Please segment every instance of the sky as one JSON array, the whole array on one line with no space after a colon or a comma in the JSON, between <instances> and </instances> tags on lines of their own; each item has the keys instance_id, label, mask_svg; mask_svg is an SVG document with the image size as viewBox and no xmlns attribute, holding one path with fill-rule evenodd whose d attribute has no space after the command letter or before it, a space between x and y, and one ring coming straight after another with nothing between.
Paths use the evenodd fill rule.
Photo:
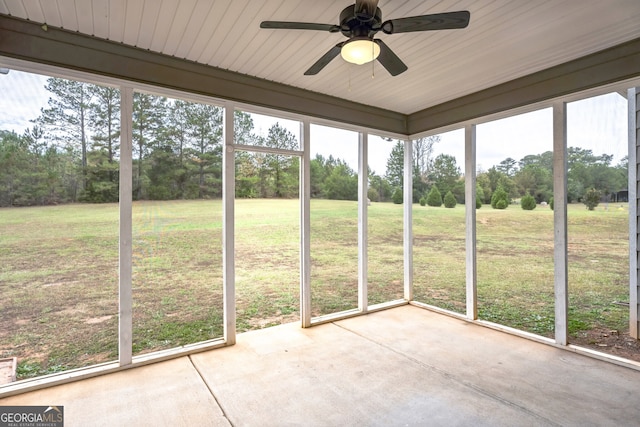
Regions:
<instances>
[{"instance_id":1,"label":"sky","mask_svg":"<svg viewBox=\"0 0 640 427\"><path fill-rule=\"evenodd\" d=\"M485 171L509 157L518 160L529 154L540 154L546 151L552 151L552 112L550 108L539 110L477 125L476 136L477 171ZM614 165L627 155L627 100L616 92L569 103L567 107L567 129L568 145L593 150L593 154L614 154ZM0 74L0 129L12 130L19 134L33 125L28 121L39 116L41 108L46 106L50 94L43 88L48 77L11 70L7 75ZM311 131L311 159L318 153L326 157L332 155L345 161L357 172L358 166L358 136L357 132L312 124ZM464 130L460 129L440 134L440 142L434 146L434 157L440 154L454 155L460 168L464 172ZM369 135L369 166L377 175L384 175L388 158L395 141L388 142L374 135ZM273 123L278 122L295 135L299 135L300 127L297 121L253 114L255 132L266 134Z\"/></svg>"},{"instance_id":2,"label":"sky","mask_svg":"<svg viewBox=\"0 0 640 427\"><path fill-rule=\"evenodd\" d=\"M552 108L543 109L477 125L476 130L476 168L480 171L485 171L509 157L518 161L527 155L553 151ZM595 155L607 154L614 155L614 165L627 155L628 146L627 111L627 100L617 93L611 93L568 103L567 110L567 145L592 150ZM311 126L311 143L312 159L317 152L327 157L331 154L344 160L357 171L358 157L357 149L358 137L356 132L316 125ZM433 155L446 154L455 156L459 168L464 172L464 128L439 134L440 142L435 145ZM386 163L392 148L396 141L388 142L374 135L369 135L369 164L372 170L382 176L386 171ZM254 121L260 128L265 129L277 120L262 118ZM298 122L291 121L290 131L297 133L299 128Z\"/></svg>"}]
</instances>

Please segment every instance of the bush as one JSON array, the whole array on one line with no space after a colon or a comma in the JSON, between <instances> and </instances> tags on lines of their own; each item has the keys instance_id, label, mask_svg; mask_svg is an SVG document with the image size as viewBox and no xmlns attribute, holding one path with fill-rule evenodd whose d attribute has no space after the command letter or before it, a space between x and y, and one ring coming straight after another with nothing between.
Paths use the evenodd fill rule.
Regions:
<instances>
[{"instance_id":1,"label":"bush","mask_svg":"<svg viewBox=\"0 0 640 427\"><path fill-rule=\"evenodd\" d=\"M372 187L369 187L367 192L367 196L370 201L374 202L378 202L380 201L380 197L379 193L377 189Z\"/></svg>"},{"instance_id":2,"label":"bush","mask_svg":"<svg viewBox=\"0 0 640 427\"><path fill-rule=\"evenodd\" d=\"M396 188L392 195L392 200L394 204L402 204L403 202L403 192L400 188Z\"/></svg>"},{"instance_id":3,"label":"bush","mask_svg":"<svg viewBox=\"0 0 640 427\"><path fill-rule=\"evenodd\" d=\"M509 202L508 195L506 191L505 191L500 185L492 195L491 200L491 204L492 208L497 209L504 209L508 206ZM498 207L497 204L501 201L505 202L503 203L504 207Z\"/></svg>"},{"instance_id":4,"label":"bush","mask_svg":"<svg viewBox=\"0 0 640 427\"><path fill-rule=\"evenodd\" d=\"M551 210L554 210L554 199L555 198L551 197L549 202L549 206Z\"/></svg>"},{"instance_id":5,"label":"bush","mask_svg":"<svg viewBox=\"0 0 640 427\"><path fill-rule=\"evenodd\" d=\"M426 199L425 197L421 197L419 201L419 202L421 206L425 206L426 204Z\"/></svg>"},{"instance_id":6,"label":"bush","mask_svg":"<svg viewBox=\"0 0 640 427\"><path fill-rule=\"evenodd\" d=\"M453 208L456 206L457 202L455 198L455 197L451 191L448 191L445 196L444 199L444 204L445 208Z\"/></svg>"},{"instance_id":7,"label":"bush","mask_svg":"<svg viewBox=\"0 0 640 427\"><path fill-rule=\"evenodd\" d=\"M480 185L478 184L476 184L476 196L480 199L481 203L485 200L485 195L484 191Z\"/></svg>"},{"instance_id":8,"label":"bush","mask_svg":"<svg viewBox=\"0 0 640 427\"><path fill-rule=\"evenodd\" d=\"M504 199L500 199L496 204L495 209L506 209L508 205L506 201Z\"/></svg>"},{"instance_id":9,"label":"bush","mask_svg":"<svg viewBox=\"0 0 640 427\"><path fill-rule=\"evenodd\" d=\"M523 210L532 210L536 208L536 201L534 197L530 195L526 195L522 197L521 202L521 206Z\"/></svg>"},{"instance_id":10,"label":"bush","mask_svg":"<svg viewBox=\"0 0 640 427\"><path fill-rule=\"evenodd\" d=\"M600 201L601 195L600 191L595 189L596 188L592 188L585 193L583 201L584 203L590 211L594 210L598 205Z\"/></svg>"},{"instance_id":11,"label":"bush","mask_svg":"<svg viewBox=\"0 0 640 427\"><path fill-rule=\"evenodd\" d=\"M440 207L442 204L442 198L441 194L435 185L434 185L429 192L426 201L427 205L434 207Z\"/></svg>"},{"instance_id":12,"label":"bush","mask_svg":"<svg viewBox=\"0 0 640 427\"><path fill-rule=\"evenodd\" d=\"M482 206L482 202L480 197L478 196L476 196L476 209L480 209Z\"/></svg>"}]
</instances>

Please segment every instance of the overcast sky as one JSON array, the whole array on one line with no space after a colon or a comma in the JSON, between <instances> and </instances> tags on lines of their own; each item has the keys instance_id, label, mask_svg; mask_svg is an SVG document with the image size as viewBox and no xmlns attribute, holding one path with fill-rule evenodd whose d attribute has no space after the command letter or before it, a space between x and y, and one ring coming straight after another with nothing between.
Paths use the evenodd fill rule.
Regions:
<instances>
[{"instance_id":1,"label":"overcast sky","mask_svg":"<svg viewBox=\"0 0 640 427\"><path fill-rule=\"evenodd\" d=\"M576 146L593 150L594 154L614 154L614 164L627 154L627 101L620 94L614 93L570 103L567 108L568 131L568 146ZM538 154L552 150L552 112L549 108L483 124L477 125L477 169L486 170L508 157L518 160L529 154ZM47 77L11 70L8 75L0 74L0 129L12 130L20 134L33 125L28 121L39 116L41 107L46 107L49 94L44 88ZM346 161L353 169L357 171L357 133L318 125L312 125L311 158L317 153L327 157L331 154ZM447 154L455 156L460 169L464 171L464 133L461 129L440 135L442 141L435 146L434 155ZM377 174L382 175L386 172L386 162L394 142L388 142L374 136L369 136L369 165ZM266 134L270 125L276 121L295 134L299 134L299 124L295 121L255 116L254 121L257 132Z\"/></svg>"}]
</instances>

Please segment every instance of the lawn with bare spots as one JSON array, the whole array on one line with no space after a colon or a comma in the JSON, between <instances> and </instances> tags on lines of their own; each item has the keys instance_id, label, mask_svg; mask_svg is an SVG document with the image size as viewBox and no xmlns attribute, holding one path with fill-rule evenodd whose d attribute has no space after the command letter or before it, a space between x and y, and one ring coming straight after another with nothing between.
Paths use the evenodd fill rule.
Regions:
<instances>
[{"instance_id":1,"label":"lawn with bare spots","mask_svg":"<svg viewBox=\"0 0 640 427\"><path fill-rule=\"evenodd\" d=\"M0 209L0 357L18 356L20 362L19 375L24 378L118 359L118 205L108 204ZM133 337L134 355L222 337L222 203L218 201L135 202L133 213ZM526 212L513 205L501 212L484 205L477 213L478 308L480 318L552 338L554 325L553 264L553 213L548 207ZM569 324L570 342L640 361L638 342L628 337L628 228L627 209L586 211L583 205L569 205ZM235 212L235 259L237 326L239 332L299 320L300 255L299 200L237 200ZM313 317L358 307L358 232L357 203L346 201L311 200L311 290ZM413 206L414 299L465 314L465 206L452 209ZM403 205L374 203L369 207L368 274L370 304L400 299L404 296Z\"/></svg>"}]
</instances>

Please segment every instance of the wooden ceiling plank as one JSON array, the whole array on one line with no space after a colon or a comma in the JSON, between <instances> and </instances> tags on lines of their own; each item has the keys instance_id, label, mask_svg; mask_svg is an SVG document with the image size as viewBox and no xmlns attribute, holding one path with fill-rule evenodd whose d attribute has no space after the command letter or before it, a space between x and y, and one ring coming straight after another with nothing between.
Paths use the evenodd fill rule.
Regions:
<instances>
[{"instance_id":1,"label":"wooden ceiling plank","mask_svg":"<svg viewBox=\"0 0 640 427\"><path fill-rule=\"evenodd\" d=\"M109 16L108 39L118 42L123 40L124 36L124 30L126 11L126 0L109 0L109 10L108 12Z\"/></svg>"},{"instance_id":2,"label":"wooden ceiling plank","mask_svg":"<svg viewBox=\"0 0 640 427\"><path fill-rule=\"evenodd\" d=\"M187 28L192 12L197 0L183 0L180 5L176 10L163 51L161 52L169 55L174 56L181 40Z\"/></svg>"},{"instance_id":3,"label":"wooden ceiling plank","mask_svg":"<svg viewBox=\"0 0 640 427\"><path fill-rule=\"evenodd\" d=\"M238 56L236 60L232 59L226 62L231 70L249 69L257 60L259 52L269 51L269 47L274 45L270 39L273 34L265 34L259 31L259 24L256 31L246 31L251 35L250 39L246 37L242 40L250 40L241 50L238 49L234 52L229 51L229 54ZM261 6L259 13L260 21L265 20L280 20L279 16L288 15L294 6L291 2L282 1L264 2ZM217 61L217 49L212 46L211 53L211 57L207 63L214 65Z\"/></svg>"},{"instance_id":4,"label":"wooden ceiling plank","mask_svg":"<svg viewBox=\"0 0 640 427\"><path fill-rule=\"evenodd\" d=\"M77 31L79 30L78 26L77 13L74 0L57 0L61 21L61 28L67 29L73 31Z\"/></svg>"},{"instance_id":5,"label":"wooden ceiling plank","mask_svg":"<svg viewBox=\"0 0 640 427\"><path fill-rule=\"evenodd\" d=\"M157 20L153 32L150 46L150 50L157 52L165 52L166 45L176 13L177 7L179 6L178 2L165 0L161 2Z\"/></svg>"},{"instance_id":6,"label":"wooden ceiling plank","mask_svg":"<svg viewBox=\"0 0 640 427\"><path fill-rule=\"evenodd\" d=\"M109 0L92 0L93 20L93 27L94 35L101 38L105 39L109 39Z\"/></svg>"},{"instance_id":7,"label":"wooden ceiling plank","mask_svg":"<svg viewBox=\"0 0 640 427\"><path fill-rule=\"evenodd\" d=\"M140 23L144 7L144 0L126 0L125 16L124 25L123 43L127 44L131 46L136 46L140 29Z\"/></svg>"},{"instance_id":8,"label":"wooden ceiling plank","mask_svg":"<svg viewBox=\"0 0 640 427\"><path fill-rule=\"evenodd\" d=\"M35 22L41 23L45 22L44 14L41 8L40 2L37 0L24 0L23 5L28 19Z\"/></svg>"},{"instance_id":9,"label":"wooden ceiling plank","mask_svg":"<svg viewBox=\"0 0 640 427\"><path fill-rule=\"evenodd\" d=\"M93 9L91 1L80 1L76 3L76 14L78 21L78 31L85 34L94 35L93 16Z\"/></svg>"},{"instance_id":10,"label":"wooden ceiling plank","mask_svg":"<svg viewBox=\"0 0 640 427\"><path fill-rule=\"evenodd\" d=\"M3 0L9 15L23 18L28 19L27 13L25 8L23 2L19 0Z\"/></svg>"},{"instance_id":11,"label":"wooden ceiling plank","mask_svg":"<svg viewBox=\"0 0 640 427\"><path fill-rule=\"evenodd\" d=\"M183 34L180 42L174 55L180 58L184 58L189 59L188 55L195 41L203 30L204 25L205 26L209 27L205 21L212 7L211 0L198 0L194 7L187 26Z\"/></svg>"},{"instance_id":12,"label":"wooden ceiling plank","mask_svg":"<svg viewBox=\"0 0 640 427\"><path fill-rule=\"evenodd\" d=\"M205 22L216 22L216 25L205 25L201 32L189 51L187 57L197 62L206 63L202 58L207 55L205 52L221 44L221 38L216 36L221 29L227 27L230 22L232 26L239 20L237 15L228 16L228 10L239 6L244 6L243 2L230 2L222 0L218 0L213 3L208 16Z\"/></svg>"},{"instance_id":13,"label":"wooden ceiling plank","mask_svg":"<svg viewBox=\"0 0 640 427\"><path fill-rule=\"evenodd\" d=\"M136 46L147 49L150 49L153 42L153 37L156 35L157 25L159 19L162 2L154 1L145 1L143 7L140 19L138 36Z\"/></svg>"}]
</instances>

